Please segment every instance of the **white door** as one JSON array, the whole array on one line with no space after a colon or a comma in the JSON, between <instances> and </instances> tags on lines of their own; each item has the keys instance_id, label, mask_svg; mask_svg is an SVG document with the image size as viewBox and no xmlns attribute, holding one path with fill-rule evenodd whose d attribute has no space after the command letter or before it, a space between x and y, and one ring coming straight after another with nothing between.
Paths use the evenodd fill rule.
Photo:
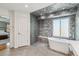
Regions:
<instances>
[{"instance_id":1,"label":"white door","mask_svg":"<svg viewBox=\"0 0 79 59\"><path fill-rule=\"evenodd\" d=\"M28 34L27 31L28 33L27 26L27 20L26 16L22 15L24 14L15 13L15 48L23 46L26 46L28 43L28 37L27 39Z\"/></svg>"}]
</instances>

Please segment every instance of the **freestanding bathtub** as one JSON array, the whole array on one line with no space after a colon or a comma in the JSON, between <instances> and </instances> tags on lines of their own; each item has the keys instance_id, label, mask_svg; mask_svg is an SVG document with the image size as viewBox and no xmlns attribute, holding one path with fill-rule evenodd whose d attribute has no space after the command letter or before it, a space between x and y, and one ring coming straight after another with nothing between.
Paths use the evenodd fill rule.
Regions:
<instances>
[{"instance_id":1,"label":"freestanding bathtub","mask_svg":"<svg viewBox=\"0 0 79 59\"><path fill-rule=\"evenodd\" d=\"M69 47L68 40L66 39L52 38L48 38L49 43L49 47L54 50L65 54L69 54Z\"/></svg>"}]
</instances>

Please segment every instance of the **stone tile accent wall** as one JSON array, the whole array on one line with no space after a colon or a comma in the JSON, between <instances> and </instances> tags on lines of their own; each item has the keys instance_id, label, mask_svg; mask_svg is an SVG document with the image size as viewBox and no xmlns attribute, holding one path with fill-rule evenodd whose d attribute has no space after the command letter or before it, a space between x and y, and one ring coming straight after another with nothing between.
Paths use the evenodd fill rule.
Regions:
<instances>
[{"instance_id":1,"label":"stone tile accent wall","mask_svg":"<svg viewBox=\"0 0 79 59\"><path fill-rule=\"evenodd\" d=\"M70 39L74 40L75 38L75 27L76 29L75 24L75 15L73 15L72 17L71 15L70 24Z\"/></svg>"},{"instance_id":2,"label":"stone tile accent wall","mask_svg":"<svg viewBox=\"0 0 79 59\"><path fill-rule=\"evenodd\" d=\"M40 19L39 22L39 35L41 36L52 37L53 35L52 36L53 32L53 25L52 27L53 23L52 22L53 18L51 19L42 19L44 20ZM70 32L69 36L70 34L70 39L75 39L75 16L73 16L75 15L71 16L70 25L69 24L70 28L70 31L68 32ZM57 15L55 16L60 15L65 13L69 13L69 11L70 10L65 10L67 11L62 11L59 13L54 13ZM75 12L77 11L75 10L71 11L70 13Z\"/></svg>"},{"instance_id":3,"label":"stone tile accent wall","mask_svg":"<svg viewBox=\"0 0 79 59\"><path fill-rule=\"evenodd\" d=\"M39 35L48 37L52 37L52 20L45 19L47 20L39 20Z\"/></svg>"}]
</instances>

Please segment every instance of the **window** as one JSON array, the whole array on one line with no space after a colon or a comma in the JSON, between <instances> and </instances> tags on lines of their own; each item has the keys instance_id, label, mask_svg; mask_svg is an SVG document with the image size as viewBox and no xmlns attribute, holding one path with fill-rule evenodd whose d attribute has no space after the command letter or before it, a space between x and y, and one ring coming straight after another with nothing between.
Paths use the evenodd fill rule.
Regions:
<instances>
[{"instance_id":1,"label":"window","mask_svg":"<svg viewBox=\"0 0 79 59\"><path fill-rule=\"evenodd\" d=\"M61 37L69 37L69 19L71 18L67 17L63 17L65 18L61 18Z\"/></svg>"},{"instance_id":2,"label":"window","mask_svg":"<svg viewBox=\"0 0 79 59\"><path fill-rule=\"evenodd\" d=\"M57 18L53 20L53 36L62 37L69 38L69 23L70 17L64 17L60 18Z\"/></svg>"},{"instance_id":3,"label":"window","mask_svg":"<svg viewBox=\"0 0 79 59\"><path fill-rule=\"evenodd\" d=\"M55 19L54 21L53 19L53 36L60 36L60 20L59 19Z\"/></svg>"}]
</instances>

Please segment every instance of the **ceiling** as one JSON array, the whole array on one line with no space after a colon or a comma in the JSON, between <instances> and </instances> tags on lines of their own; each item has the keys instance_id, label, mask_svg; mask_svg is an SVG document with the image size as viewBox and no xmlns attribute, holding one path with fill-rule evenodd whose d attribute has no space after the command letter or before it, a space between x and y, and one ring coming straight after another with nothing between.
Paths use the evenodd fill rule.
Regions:
<instances>
[{"instance_id":1,"label":"ceiling","mask_svg":"<svg viewBox=\"0 0 79 59\"><path fill-rule=\"evenodd\" d=\"M5 8L11 10L19 11L24 12L28 11L33 12L37 10L41 9L50 5L52 4L50 3L0 3L0 7L3 8ZM25 5L28 5L27 9L26 7L25 9Z\"/></svg>"},{"instance_id":2,"label":"ceiling","mask_svg":"<svg viewBox=\"0 0 79 59\"><path fill-rule=\"evenodd\" d=\"M34 12L32 13L37 16L38 16L51 13L58 11L59 11L72 8L78 5L77 3L55 3L53 4L41 9Z\"/></svg>"}]
</instances>

